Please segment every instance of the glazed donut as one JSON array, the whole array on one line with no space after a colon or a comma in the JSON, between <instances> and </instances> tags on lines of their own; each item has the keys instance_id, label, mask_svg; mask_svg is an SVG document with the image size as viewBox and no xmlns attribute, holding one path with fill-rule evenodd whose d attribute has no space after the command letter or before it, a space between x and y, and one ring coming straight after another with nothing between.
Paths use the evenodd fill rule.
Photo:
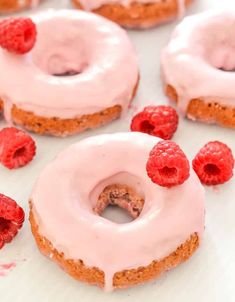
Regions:
<instances>
[{"instance_id":1,"label":"glazed donut","mask_svg":"<svg viewBox=\"0 0 235 302\"><path fill-rule=\"evenodd\" d=\"M47 166L37 180L30 198L30 219L32 231L41 252L59 264L65 271L78 280L103 287L108 291L117 288L129 287L155 278L165 271L173 268L190 257L200 244L204 228L204 189L192 169L190 178L183 184L170 189L161 187L151 182L146 173L146 163L150 152L153 147L161 139L149 135L137 132L129 132L101 135L83 140L73 145L63 152L52 162ZM99 216L108 204L115 204L127 210L134 220L128 223L119 224Z\"/></svg>"},{"instance_id":2,"label":"glazed donut","mask_svg":"<svg viewBox=\"0 0 235 302\"><path fill-rule=\"evenodd\" d=\"M192 120L197 120L209 123L216 123L222 126L235 128L235 98L234 87L235 77L234 73L235 67L235 39L233 33L235 29L235 11L214 11L212 10L185 18L180 25L178 25L162 55L162 66L163 80L166 93L170 99L175 100L182 113Z\"/></svg>"},{"instance_id":3,"label":"glazed donut","mask_svg":"<svg viewBox=\"0 0 235 302\"><path fill-rule=\"evenodd\" d=\"M31 52L23 56L17 56L0 49L0 69L8 71L0 77L0 97L3 101L6 119L37 133L64 136L74 134L90 128L95 128L107 123L119 117L122 111L126 111L134 96L138 82L138 72L137 57L126 32L114 23L101 17L87 12L70 10L49 10L32 17L36 24L38 33L36 45Z\"/></svg>"},{"instance_id":4,"label":"glazed donut","mask_svg":"<svg viewBox=\"0 0 235 302\"><path fill-rule=\"evenodd\" d=\"M186 8L193 0L72 0L74 6L80 9L88 10L101 15L119 24L124 27L131 28L147 28L155 26L160 23L166 22L176 18L178 16L179 18L183 16Z\"/></svg>"},{"instance_id":5,"label":"glazed donut","mask_svg":"<svg viewBox=\"0 0 235 302\"><path fill-rule=\"evenodd\" d=\"M8 13L17 11L22 10L28 8L33 8L37 6L41 0L0 0L0 14L3 13Z\"/></svg>"}]
</instances>

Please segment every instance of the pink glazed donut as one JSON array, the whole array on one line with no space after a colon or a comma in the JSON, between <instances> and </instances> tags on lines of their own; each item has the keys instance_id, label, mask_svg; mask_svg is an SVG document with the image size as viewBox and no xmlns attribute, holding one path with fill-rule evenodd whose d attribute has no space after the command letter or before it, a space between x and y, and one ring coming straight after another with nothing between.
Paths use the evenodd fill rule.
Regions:
<instances>
[{"instance_id":1,"label":"pink glazed donut","mask_svg":"<svg viewBox=\"0 0 235 302\"><path fill-rule=\"evenodd\" d=\"M50 10L33 16L38 32L36 45L31 52L20 57L0 49L0 70L6 71L0 78L0 99L2 99L6 119L37 133L64 136L74 134L90 128L95 128L107 123L119 117L123 111L127 110L134 96L138 82L138 67L136 54L126 32L114 23L99 16L87 12L71 10Z\"/></svg>"},{"instance_id":2,"label":"pink glazed donut","mask_svg":"<svg viewBox=\"0 0 235 302\"><path fill-rule=\"evenodd\" d=\"M147 177L146 164L150 152L153 146L161 140L146 134L135 132L100 135L83 140L71 146L48 165L39 177L30 198L30 220L33 234L41 252L56 262L68 273L76 279L103 287L108 291L114 288L122 288L138 284L155 278L165 271L176 266L189 258L200 245L204 228L204 190L195 173L191 170L189 179L182 185L170 189L161 187L155 184ZM118 224L99 216L107 204L115 204L127 210L134 220L128 223Z\"/></svg>"},{"instance_id":3,"label":"pink glazed donut","mask_svg":"<svg viewBox=\"0 0 235 302\"><path fill-rule=\"evenodd\" d=\"M163 77L166 93L170 98L177 102L177 105L184 115L191 119L211 123L216 123L226 127L235 128L235 94L234 90L235 78L235 40L234 36L235 28L235 10L226 11L216 10L211 10L185 18L175 29L169 42L162 55L162 65Z\"/></svg>"}]
</instances>

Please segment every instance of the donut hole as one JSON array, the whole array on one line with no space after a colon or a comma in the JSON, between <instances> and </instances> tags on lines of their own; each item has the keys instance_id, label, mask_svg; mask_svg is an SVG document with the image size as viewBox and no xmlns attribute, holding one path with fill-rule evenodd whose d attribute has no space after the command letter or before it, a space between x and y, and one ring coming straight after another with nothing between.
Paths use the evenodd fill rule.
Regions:
<instances>
[{"instance_id":1,"label":"donut hole","mask_svg":"<svg viewBox=\"0 0 235 302\"><path fill-rule=\"evenodd\" d=\"M105 187L99 196L96 204L93 209L95 213L113 222L118 223L127 223L132 221L136 219L140 214L143 208L144 203L144 199L133 189L127 185L119 184L115 184Z\"/></svg>"},{"instance_id":2,"label":"donut hole","mask_svg":"<svg viewBox=\"0 0 235 302\"><path fill-rule=\"evenodd\" d=\"M88 65L87 60L86 62L85 58L80 58L79 55L75 55L72 51L64 52L59 53L59 50L58 53L52 54L48 57L46 61L45 60L36 65L46 73L52 76L58 77L67 76L75 76L84 72Z\"/></svg>"},{"instance_id":3,"label":"donut hole","mask_svg":"<svg viewBox=\"0 0 235 302\"><path fill-rule=\"evenodd\" d=\"M212 51L210 61L213 66L217 69L227 72L234 72L235 70L235 45L229 45L229 43L228 43L224 45L222 44L216 45L215 49Z\"/></svg>"},{"instance_id":4,"label":"donut hole","mask_svg":"<svg viewBox=\"0 0 235 302\"><path fill-rule=\"evenodd\" d=\"M195 45L195 49L202 49L206 60L210 65L219 70L227 72L231 72L235 71L235 37L234 33L235 29L235 21L233 15L228 14L226 21L223 17L218 16L210 22L206 22L200 30L199 40L195 39L197 41L197 45Z\"/></svg>"},{"instance_id":5,"label":"donut hole","mask_svg":"<svg viewBox=\"0 0 235 302\"><path fill-rule=\"evenodd\" d=\"M37 42L31 53L33 64L44 73L56 77L71 77L82 73L86 70L90 63L93 51L85 38L81 28L79 28L76 22L63 22L63 28L61 28L61 20L55 18L52 25L50 22L46 21L38 25L38 29Z\"/></svg>"},{"instance_id":6,"label":"donut hole","mask_svg":"<svg viewBox=\"0 0 235 302\"><path fill-rule=\"evenodd\" d=\"M118 206L114 205L108 205L100 215L102 217L106 219L115 223L121 224L128 223L132 222L134 219L128 214L126 210L123 209Z\"/></svg>"},{"instance_id":7,"label":"donut hole","mask_svg":"<svg viewBox=\"0 0 235 302\"><path fill-rule=\"evenodd\" d=\"M206 164L204 167L204 172L207 174L212 176L219 175L221 171L220 170L215 164Z\"/></svg>"}]
</instances>

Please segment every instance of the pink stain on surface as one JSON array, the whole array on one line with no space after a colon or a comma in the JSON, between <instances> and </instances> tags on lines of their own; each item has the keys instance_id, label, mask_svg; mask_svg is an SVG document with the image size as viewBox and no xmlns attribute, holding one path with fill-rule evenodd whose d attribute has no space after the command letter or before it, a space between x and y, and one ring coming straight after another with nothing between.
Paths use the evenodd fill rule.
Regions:
<instances>
[{"instance_id":1,"label":"pink stain on surface","mask_svg":"<svg viewBox=\"0 0 235 302\"><path fill-rule=\"evenodd\" d=\"M0 264L0 277L3 277L7 275L16 265L16 263L14 262L10 262L12 263Z\"/></svg>"},{"instance_id":2,"label":"pink stain on surface","mask_svg":"<svg viewBox=\"0 0 235 302\"><path fill-rule=\"evenodd\" d=\"M218 186L213 186L212 188L213 192L218 194L219 192L220 194L220 187Z\"/></svg>"}]
</instances>

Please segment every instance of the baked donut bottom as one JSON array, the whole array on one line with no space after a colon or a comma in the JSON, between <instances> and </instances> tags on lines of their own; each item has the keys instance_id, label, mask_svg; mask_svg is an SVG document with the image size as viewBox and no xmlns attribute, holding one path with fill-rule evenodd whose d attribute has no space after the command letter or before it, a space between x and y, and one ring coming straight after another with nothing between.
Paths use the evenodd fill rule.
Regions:
<instances>
[{"instance_id":1,"label":"baked donut bottom","mask_svg":"<svg viewBox=\"0 0 235 302\"><path fill-rule=\"evenodd\" d=\"M19 108L14 104L11 111L11 117L14 124L21 126L25 129L36 133L42 135L49 135L63 137L80 133L89 129L93 129L98 128L107 124L117 119L121 116L122 108L119 104L105 109L99 112L92 114L83 115L76 118L68 119L63 119L56 117L49 118L47 117L39 116L31 112L24 111L24 110ZM138 85L138 81L133 91L132 99L135 97ZM0 111L5 109L2 101L0 101Z\"/></svg>"},{"instance_id":2,"label":"baked donut bottom","mask_svg":"<svg viewBox=\"0 0 235 302\"><path fill-rule=\"evenodd\" d=\"M118 4L106 4L91 11L103 16L115 22L124 27L131 28L147 28L155 26L158 24L166 22L171 20L177 17L179 9L178 6L178 0L172 0L168 1L162 0L155 3L149 3L145 4L136 2L131 3L129 6L125 6ZM71 0L74 6L79 9L85 9L82 5L79 0ZM191 0L185 0L185 8L193 1Z\"/></svg>"},{"instance_id":3,"label":"baked donut bottom","mask_svg":"<svg viewBox=\"0 0 235 302\"><path fill-rule=\"evenodd\" d=\"M22 10L28 8L33 4L32 1L33 0L25 0L23 4L20 4L21 1L17 0L0 0L0 13L9 13Z\"/></svg>"},{"instance_id":4,"label":"baked donut bottom","mask_svg":"<svg viewBox=\"0 0 235 302\"><path fill-rule=\"evenodd\" d=\"M188 236L188 240L183 243L174 251L166 257L158 261L153 261L148 266L135 268L118 272L115 273L113 277L113 288L124 288L140 284L149 281L158 277L163 273L175 267L188 259L196 250L199 246L199 238L196 232ZM105 286L105 275L103 271L97 267L89 267L84 263L82 259L66 259L63 252L56 250L53 245L47 238L40 234L34 213L33 200L30 203L30 215L29 219L31 224L31 229L37 245L41 253L57 263L64 271L77 280L81 281L104 288ZM133 219L138 217L143 207L144 200L138 196L134 190L124 185L117 185L119 184L107 186L100 195L97 205L93 209L95 214L100 215L108 205L117 205L126 210Z\"/></svg>"},{"instance_id":5,"label":"baked donut bottom","mask_svg":"<svg viewBox=\"0 0 235 302\"><path fill-rule=\"evenodd\" d=\"M186 115L189 119L195 120L207 123L217 124L221 126L231 128L235 128L235 107L229 107L225 105L221 104L220 100L215 98L214 100L206 101L202 98L191 99L187 108ZM176 90L173 86L169 85L165 85L165 92L169 99L177 103L178 101L178 95Z\"/></svg>"}]
</instances>

